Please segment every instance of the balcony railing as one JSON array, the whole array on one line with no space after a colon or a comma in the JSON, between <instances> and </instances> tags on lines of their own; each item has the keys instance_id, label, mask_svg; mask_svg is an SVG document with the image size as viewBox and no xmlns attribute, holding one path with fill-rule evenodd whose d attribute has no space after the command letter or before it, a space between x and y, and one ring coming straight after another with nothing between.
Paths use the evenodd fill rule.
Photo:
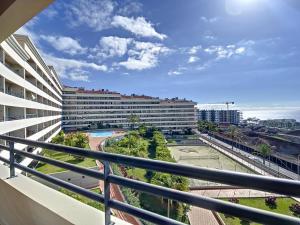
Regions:
<instances>
[{"instance_id":1,"label":"balcony railing","mask_svg":"<svg viewBox=\"0 0 300 225\"><path fill-rule=\"evenodd\" d=\"M247 219L256 222L264 224L281 225L285 224L294 225L300 225L300 220L296 218L240 205L216 199L206 197L159 186L115 175L110 172L110 163L114 163L119 164L183 176L195 179L199 179L231 185L266 191L289 196L300 197L300 182L292 180L269 177L203 168L160 161L102 152L88 151L83 149L47 143L0 135L0 139L5 140L9 142L9 146L0 145L0 149L9 151L10 155L10 160L0 157L0 161L4 162L10 166L10 176L12 179L15 175L15 168L17 168L54 184L60 186L99 202L104 203L105 211L105 224L111 224L111 209L115 209L157 224L182 224L182 223L160 215L130 205L110 198L110 185L114 184L160 196L191 205ZM56 178L39 172L35 170L21 165L15 162L15 156L21 156L26 157L89 176L104 181L104 195L98 194ZM104 173L62 162L27 152L21 151L14 148L14 143L21 143L33 147L39 147L51 150L100 160L104 166Z\"/></svg>"},{"instance_id":2,"label":"balcony railing","mask_svg":"<svg viewBox=\"0 0 300 225\"><path fill-rule=\"evenodd\" d=\"M8 115L5 117L5 121L9 121L18 120L25 119L24 115L10 115L12 116Z\"/></svg>"},{"instance_id":3,"label":"balcony railing","mask_svg":"<svg viewBox=\"0 0 300 225\"><path fill-rule=\"evenodd\" d=\"M39 116L36 114L26 114L26 118L35 118Z\"/></svg>"},{"instance_id":4,"label":"balcony railing","mask_svg":"<svg viewBox=\"0 0 300 225\"><path fill-rule=\"evenodd\" d=\"M24 98L24 94L13 90L7 89L6 90L6 94L8 94L16 97L23 98Z\"/></svg>"}]
</instances>

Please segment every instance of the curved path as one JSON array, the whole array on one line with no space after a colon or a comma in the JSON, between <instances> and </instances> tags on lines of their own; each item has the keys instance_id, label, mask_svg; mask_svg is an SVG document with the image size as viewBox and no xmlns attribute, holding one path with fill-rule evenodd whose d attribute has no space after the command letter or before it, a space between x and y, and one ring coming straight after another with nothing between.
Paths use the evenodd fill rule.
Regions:
<instances>
[{"instance_id":1,"label":"curved path","mask_svg":"<svg viewBox=\"0 0 300 225\"><path fill-rule=\"evenodd\" d=\"M130 215L120 211L112 209L112 210L116 217L117 217L129 223L136 225L141 225L141 222L136 218ZM126 201L118 185L112 184L110 186L110 190L111 198L122 202L126 202ZM97 151L102 150L102 143L105 139L106 138L94 137L89 136L89 140L90 148L93 150ZM97 160L96 159L96 163L100 172L103 172L104 168L102 163ZM99 187L103 194L104 190L104 183L101 179L99 182Z\"/></svg>"}]
</instances>

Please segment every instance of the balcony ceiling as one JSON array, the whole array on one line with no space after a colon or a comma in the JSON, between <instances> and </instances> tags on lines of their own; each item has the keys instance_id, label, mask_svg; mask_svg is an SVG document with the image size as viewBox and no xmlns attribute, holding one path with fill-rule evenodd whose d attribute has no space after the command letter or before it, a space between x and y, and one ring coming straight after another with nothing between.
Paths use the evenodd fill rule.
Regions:
<instances>
[{"instance_id":1,"label":"balcony ceiling","mask_svg":"<svg viewBox=\"0 0 300 225\"><path fill-rule=\"evenodd\" d=\"M21 0L1 0L0 3L0 43L3 41L17 30L33 17L36 15L49 5L54 0L25 0L27 1Z\"/></svg>"}]
</instances>

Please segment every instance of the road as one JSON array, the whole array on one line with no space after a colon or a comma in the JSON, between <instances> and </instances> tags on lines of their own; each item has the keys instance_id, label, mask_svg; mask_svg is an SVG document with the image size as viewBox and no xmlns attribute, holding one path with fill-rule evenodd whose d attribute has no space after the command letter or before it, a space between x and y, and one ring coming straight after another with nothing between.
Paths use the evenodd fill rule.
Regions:
<instances>
[{"instance_id":1,"label":"road","mask_svg":"<svg viewBox=\"0 0 300 225\"><path fill-rule=\"evenodd\" d=\"M263 160L261 157L253 155L242 150L238 148L234 147L232 149L232 146L219 140L212 137L206 134L200 134L203 136L225 147L231 149L236 152L253 160L262 164L263 164ZM281 167L271 162L266 159L265 163L265 167L266 166L273 170L274 172L283 174L288 177L295 180L299 179L299 176L296 174Z\"/></svg>"}]
</instances>

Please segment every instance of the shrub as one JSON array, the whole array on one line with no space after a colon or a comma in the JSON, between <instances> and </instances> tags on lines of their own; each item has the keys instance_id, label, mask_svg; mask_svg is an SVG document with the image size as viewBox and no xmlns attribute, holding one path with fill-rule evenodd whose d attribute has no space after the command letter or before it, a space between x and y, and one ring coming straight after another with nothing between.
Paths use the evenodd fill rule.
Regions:
<instances>
[{"instance_id":1,"label":"shrub","mask_svg":"<svg viewBox=\"0 0 300 225\"><path fill-rule=\"evenodd\" d=\"M77 133L71 133L67 135L65 135L65 142L64 140L65 145L73 147L84 148L88 148L88 136L83 133L79 132L75 132ZM77 160L84 160L84 157L80 156L74 155L74 158Z\"/></svg>"},{"instance_id":2,"label":"shrub","mask_svg":"<svg viewBox=\"0 0 300 225\"><path fill-rule=\"evenodd\" d=\"M228 201L234 203L238 204L239 202L238 198L234 197L231 197L231 199L230 197Z\"/></svg>"},{"instance_id":3,"label":"shrub","mask_svg":"<svg viewBox=\"0 0 300 225\"><path fill-rule=\"evenodd\" d=\"M300 204L299 203L295 203L293 204L289 207L291 211L295 214L300 215Z\"/></svg>"},{"instance_id":4,"label":"shrub","mask_svg":"<svg viewBox=\"0 0 300 225\"><path fill-rule=\"evenodd\" d=\"M64 139L65 135L63 131L60 131L54 138L53 136L52 143L59 144L63 144L64 143Z\"/></svg>"},{"instance_id":5,"label":"shrub","mask_svg":"<svg viewBox=\"0 0 300 225\"><path fill-rule=\"evenodd\" d=\"M276 206L276 200L277 198L273 196L268 196L270 197L266 197L265 200L265 204L271 206Z\"/></svg>"}]
</instances>

